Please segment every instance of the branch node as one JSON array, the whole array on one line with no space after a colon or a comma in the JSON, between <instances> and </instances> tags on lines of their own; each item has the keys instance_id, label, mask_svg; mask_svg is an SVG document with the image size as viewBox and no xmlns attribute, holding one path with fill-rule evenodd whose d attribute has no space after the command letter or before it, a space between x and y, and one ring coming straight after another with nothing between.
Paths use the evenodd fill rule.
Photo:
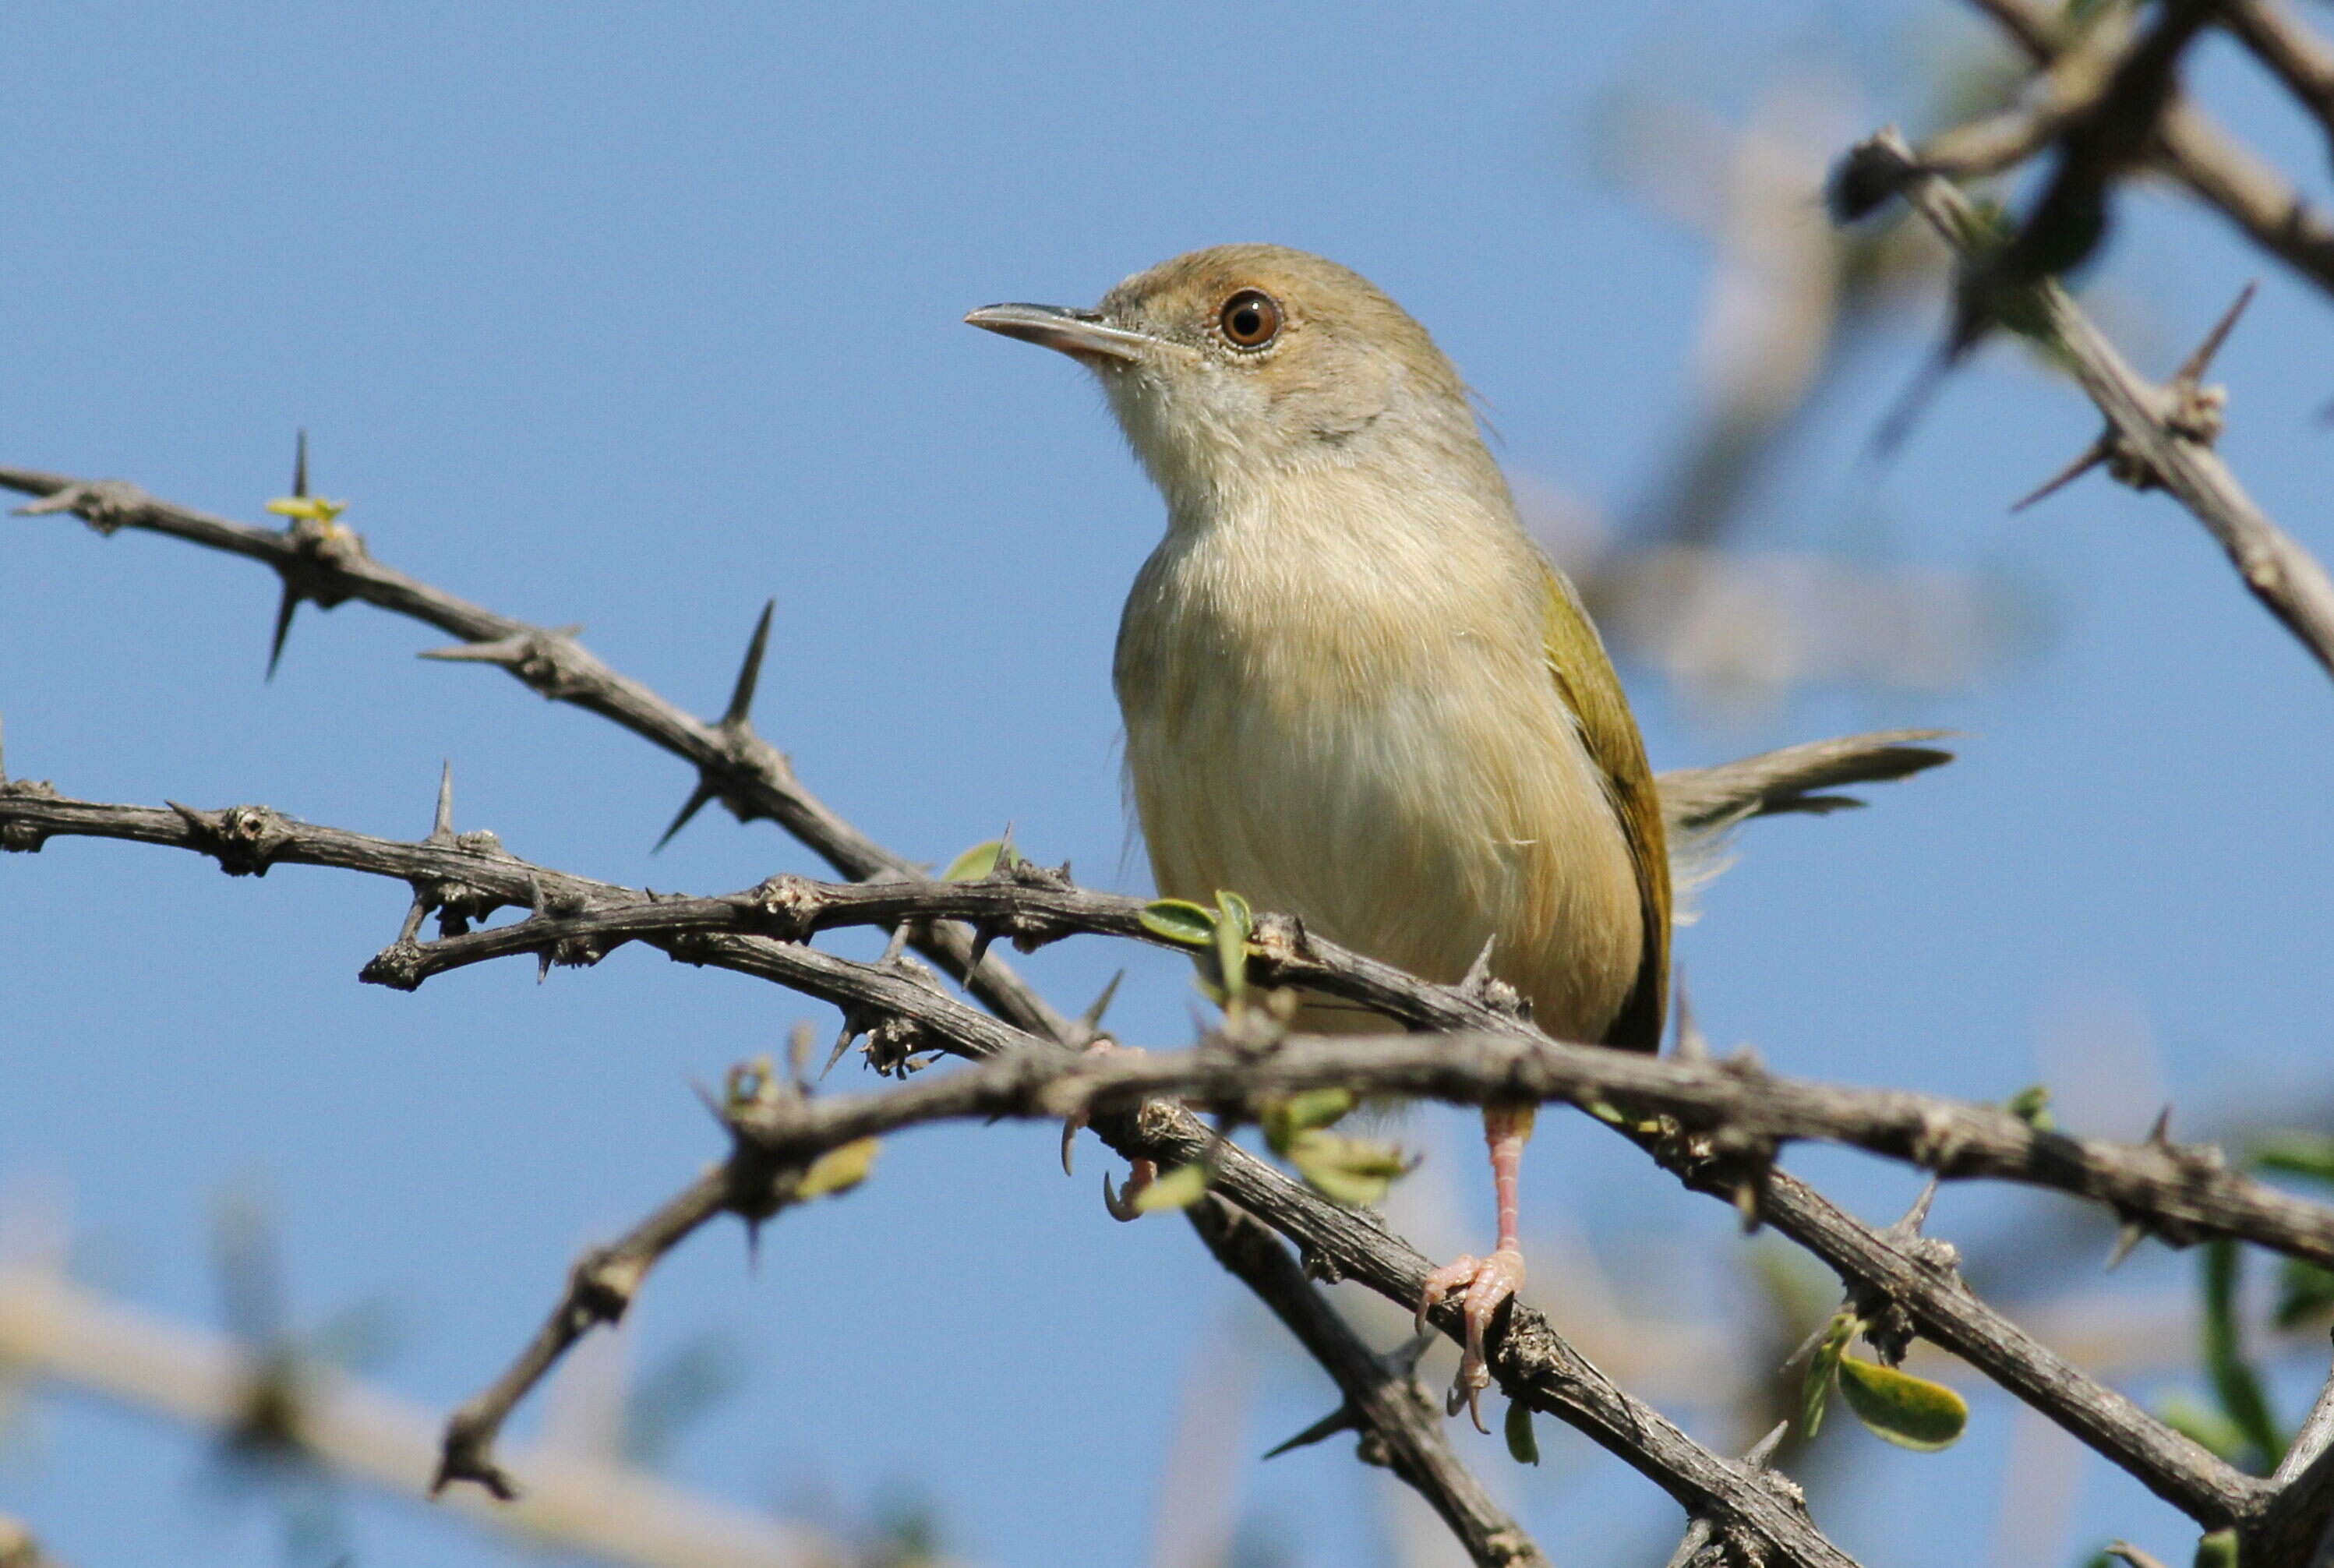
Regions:
<instances>
[{"instance_id":1,"label":"branch node","mask_svg":"<svg viewBox=\"0 0 2334 1568\"><path fill-rule=\"evenodd\" d=\"M14 510L16 515L32 516L71 512L98 534L108 536L136 521L151 503L151 497L140 487L128 481L104 479L72 484Z\"/></svg>"},{"instance_id":2,"label":"branch node","mask_svg":"<svg viewBox=\"0 0 2334 1568\"><path fill-rule=\"evenodd\" d=\"M175 802L165 802L187 823L193 848L216 859L228 876L265 876L273 860L293 838L282 817L267 806L256 804L236 806L216 812L203 812Z\"/></svg>"}]
</instances>

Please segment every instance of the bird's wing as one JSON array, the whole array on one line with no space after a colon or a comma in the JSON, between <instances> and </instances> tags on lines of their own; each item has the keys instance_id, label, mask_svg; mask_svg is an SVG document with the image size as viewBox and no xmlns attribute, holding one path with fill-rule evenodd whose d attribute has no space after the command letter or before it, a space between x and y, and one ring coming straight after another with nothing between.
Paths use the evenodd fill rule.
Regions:
<instances>
[{"instance_id":1,"label":"bird's wing","mask_svg":"<svg viewBox=\"0 0 2334 1568\"><path fill-rule=\"evenodd\" d=\"M1559 572L1548 568L1544 649L1550 673L1573 715L1627 842L1640 895L1643 942L1639 970L1629 997L1606 1031L1604 1043L1628 1049L1656 1050L1662 1034L1666 998L1672 895L1662 803L1638 729L1609 658L1573 586Z\"/></svg>"}]
</instances>

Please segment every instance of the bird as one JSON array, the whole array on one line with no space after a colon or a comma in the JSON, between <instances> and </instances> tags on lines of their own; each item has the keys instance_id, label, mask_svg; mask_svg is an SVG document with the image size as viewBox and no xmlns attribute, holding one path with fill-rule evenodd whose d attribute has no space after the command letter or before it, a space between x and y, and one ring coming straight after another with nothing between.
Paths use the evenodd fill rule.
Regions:
<instances>
[{"instance_id":1,"label":"bird","mask_svg":"<svg viewBox=\"0 0 2334 1568\"><path fill-rule=\"evenodd\" d=\"M1527 534L1459 371L1419 322L1361 274L1321 256L1278 245L1241 243L1188 252L1126 278L1090 309L1005 303L971 311L969 324L1062 351L1095 374L1129 445L1166 503L1166 533L1133 581L1113 659L1129 791L1160 895L1207 903L1220 889L1427 980L1452 985L1487 966L1557 1038L1644 1052L1659 1047L1667 1000L1673 892L1661 799L1621 681L1577 592ZM1533 1107L1494 1103L1482 1113L1497 1199L1496 1245L1429 1274L1418 1316L1455 1295L1462 1304L1464 1353L1449 1405L1480 1420L1487 1327L1527 1277L1518 1230L1518 1185ZM1297 1014L1299 1027L1344 1033L1396 1025L1315 996Z\"/></svg>"}]
</instances>

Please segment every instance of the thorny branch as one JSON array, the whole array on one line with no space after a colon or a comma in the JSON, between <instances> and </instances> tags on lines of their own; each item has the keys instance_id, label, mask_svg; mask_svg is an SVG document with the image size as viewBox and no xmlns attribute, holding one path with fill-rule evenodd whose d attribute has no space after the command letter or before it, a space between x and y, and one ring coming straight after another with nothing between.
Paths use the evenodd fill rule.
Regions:
<instances>
[{"instance_id":1,"label":"thorny branch","mask_svg":"<svg viewBox=\"0 0 2334 1568\"><path fill-rule=\"evenodd\" d=\"M805 1141L799 1128L770 1157L796 1163L823 1148L940 1115L1009 1113L1033 1075L1089 1085L1086 1101L1050 1094L1023 1114L1064 1115L1084 1104L1173 1091L1231 1098L1411 1066L1428 1093L1446 1053L1437 1046L1402 1041L1286 1043L1262 1061L1249 1052L1166 1057L1070 1056L924 984L765 936L694 936L681 956L750 972L901 1024L912 1048L1008 1061L910 1084L875 1108L835 1098L813 1102L820 1138ZM1733 1202L1750 1190L1760 1217L1816 1252L1853 1284L1904 1309L1919 1327L2209 1525L2226 1523L2252 1508L2261 1487L2065 1361L1974 1298L1930 1244L1886 1235L1849 1217L1771 1164L1771 1144L1755 1135L1744 1140L1680 1141L1654 1150L1690 1185ZM295 823L255 807L217 814L58 803L20 784L0 800L0 832L34 836L105 826L111 835L200 849L245 871L293 859L487 890L501 902L610 888L498 855L405 844ZM1648 1099L1701 1073L1722 1079L1729 1070L1557 1044L1518 1022L1493 994L1428 984L1316 942L1311 958L1277 949L1296 934L1270 919L1259 928L1259 973L1335 989L1425 1029L1483 1032L1483 1049L1543 1063L1577 1063L1579 1095ZM1143 1111L1109 1110L1093 1124L1120 1153L1172 1167L1212 1155L1220 1161L1218 1188L1336 1269L1408 1305L1428 1266L1412 1248L1236 1149L1223 1149L1194 1118L1151 1101ZM1654 1477L1695 1514L1726 1516L1770 1540L1787 1521L1744 1502L1750 1484L1693 1445L1639 1447L1635 1423L1660 1419L1606 1382L1559 1341L1514 1326L1494 1341L1493 1367L1509 1395L1577 1426ZM944 897L998 884L962 883L933 887ZM1333 1054L1303 1078L1306 1050ZM905 893L907 885L884 884L860 891ZM1543 1328L1528 1312L1515 1324Z\"/></svg>"},{"instance_id":2,"label":"thorny branch","mask_svg":"<svg viewBox=\"0 0 2334 1568\"><path fill-rule=\"evenodd\" d=\"M1479 1568L1548 1568L1548 1560L1518 1522L1500 1506L1452 1449L1443 1411L1414 1376L1415 1357L1432 1336L1423 1336L1384 1356L1375 1355L1315 1287L1276 1234L1231 1204L1210 1196L1186 1211L1194 1228L1221 1265L1250 1287L1331 1377L1343 1398L1329 1416L1273 1450L1275 1454L1345 1431L1356 1432L1363 1461L1385 1467L1421 1495L1452 1530Z\"/></svg>"},{"instance_id":3,"label":"thorny branch","mask_svg":"<svg viewBox=\"0 0 2334 1568\"><path fill-rule=\"evenodd\" d=\"M1476 1104L1502 1099L1626 1103L1762 1150L1801 1139L1841 1142L1953 1178L1988 1178L2055 1188L2106 1204L2126 1220L2175 1243L2227 1235L2334 1268L2334 1211L2228 1169L2216 1148L2173 1143L2162 1129L2146 1143L2124 1144L2042 1130L2001 1108L1902 1091L1828 1085L1773 1075L1746 1054L1720 1063L1657 1058L1555 1042L1491 1014L1492 1031L1439 1012L1433 988L1268 916L1259 921L1251 972L1260 983L1336 994L1421 1029L1475 1028L1475 1033L1289 1042L1265 1058L1228 1057L1204 1073L1161 1055L1072 1070L1143 1096L1172 1092L1221 1107L1251 1109L1254 1098L1330 1086ZM744 969L848 1007L882 1006L901 982L869 966L846 966L799 945L820 930L952 919L1029 946L1086 932L1174 947L1143 926L1143 899L1071 886L1056 872L1016 862L980 880L830 884L786 874L725 898L661 896L573 876L516 859L489 842L406 843L294 821L260 806L207 813L58 801L0 784L0 842L18 845L62 835L125 838L201 851L246 873L280 862L332 866L409 880L461 921L506 904L534 908L527 919L422 943L405 936L365 966L365 978L407 990L451 969L498 957L534 957L541 963L588 964L629 941L645 942L682 959ZM704 939L719 935L738 945L708 950Z\"/></svg>"},{"instance_id":4,"label":"thorny branch","mask_svg":"<svg viewBox=\"0 0 2334 1568\"><path fill-rule=\"evenodd\" d=\"M2231 323L2228 317L2168 388L2138 376L2059 284L2046 280L2026 286L2021 306L2038 313L2040 329L2107 421L2107 431L2069 474L2100 462L2137 488L2163 487L2179 500L2220 543L2248 588L2330 674L2334 672L2334 582L2316 560L2262 511L2212 447L2220 428L2220 398L2201 383L2204 363ZM1843 165L1841 179L1866 190L1893 189L1902 194L1963 258L1980 268L1988 265L1984 226L1966 197L1945 178L1924 168L1913 150L1894 131L1883 131L1853 149Z\"/></svg>"}]
</instances>

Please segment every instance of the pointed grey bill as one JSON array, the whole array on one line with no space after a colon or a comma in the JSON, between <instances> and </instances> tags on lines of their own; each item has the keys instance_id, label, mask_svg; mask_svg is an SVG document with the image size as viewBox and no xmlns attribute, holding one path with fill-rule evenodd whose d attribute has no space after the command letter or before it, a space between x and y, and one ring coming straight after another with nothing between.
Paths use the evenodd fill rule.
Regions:
<instances>
[{"instance_id":1,"label":"pointed grey bill","mask_svg":"<svg viewBox=\"0 0 2334 1568\"><path fill-rule=\"evenodd\" d=\"M1124 361L1141 360L1158 340L1107 322L1098 312L1027 303L998 303L974 310L964 318L966 322L1004 335L1032 342L1075 356L1096 356Z\"/></svg>"}]
</instances>

